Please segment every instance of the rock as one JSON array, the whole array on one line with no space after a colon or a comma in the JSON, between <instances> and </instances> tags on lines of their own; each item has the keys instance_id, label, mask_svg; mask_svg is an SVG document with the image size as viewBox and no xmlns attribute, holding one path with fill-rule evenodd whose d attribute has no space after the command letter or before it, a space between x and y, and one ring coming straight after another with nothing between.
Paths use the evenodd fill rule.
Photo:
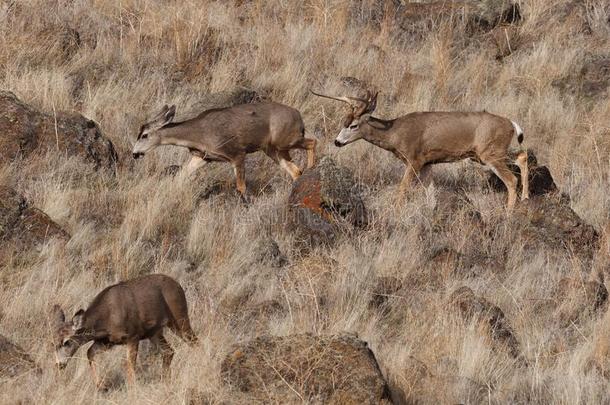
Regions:
<instances>
[{"instance_id":1,"label":"rock","mask_svg":"<svg viewBox=\"0 0 610 405\"><path fill-rule=\"evenodd\" d=\"M519 343L515 337L511 327L502 310L497 306L491 303L484 298L476 295L470 288L463 286L454 291L450 297L450 301L459 311L463 318L469 320L473 318L477 318L488 327L488 331L491 337L497 342L502 344L514 358L520 357Z\"/></svg>"},{"instance_id":2,"label":"rock","mask_svg":"<svg viewBox=\"0 0 610 405\"><path fill-rule=\"evenodd\" d=\"M467 36L479 32L486 32L490 31L499 24L513 24L522 20L519 5L515 2L503 0L457 1L442 1L422 2L410 2L399 8L397 14L398 24L405 35L413 39L423 39L427 33L436 28L443 23L447 23L457 26L462 23L465 28Z\"/></svg>"},{"instance_id":3,"label":"rock","mask_svg":"<svg viewBox=\"0 0 610 405\"><path fill-rule=\"evenodd\" d=\"M293 184L290 196L288 201L297 226L314 236L322 237L327 240L332 240L337 230L338 225L349 224L354 227L363 227L367 225L367 212L352 174L348 169L339 166L329 157L325 156L321 159L316 167L306 170Z\"/></svg>"},{"instance_id":4,"label":"rock","mask_svg":"<svg viewBox=\"0 0 610 405\"><path fill-rule=\"evenodd\" d=\"M528 153L528 169L529 193L531 197L555 193L559 191L550 171L547 166L539 166L536 155L531 149ZM497 192L507 192L506 187L496 174L491 172L488 177L488 184L490 188ZM520 169L515 163L509 163L508 166L517 179L517 191L520 196L522 185L520 173ZM509 151L509 161L514 161L518 153L516 149Z\"/></svg>"},{"instance_id":5,"label":"rock","mask_svg":"<svg viewBox=\"0 0 610 405\"><path fill-rule=\"evenodd\" d=\"M319 336L308 334L285 336L261 336L249 342L235 345L221 364L221 374L226 384L243 394L246 401L252 402L256 401L276 403L370 404L390 404L389 390L373 354L366 343L351 335Z\"/></svg>"},{"instance_id":6,"label":"rock","mask_svg":"<svg viewBox=\"0 0 610 405\"><path fill-rule=\"evenodd\" d=\"M528 168L529 191L530 197L539 196L558 192L558 188L553 178L549 169L545 166L536 166ZM488 184L495 192L507 192L506 187L502 181L498 178L496 174L492 172L488 178ZM517 178L517 191L520 196L522 185L519 167L515 164L509 164L509 168Z\"/></svg>"},{"instance_id":7,"label":"rock","mask_svg":"<svg viewBox=\"0 0 610 405\"><path fill-rule=\"evenodd\" d=\"M19 157L25 158L34 154L42 154L48 151L57 151L58 156L79 156L85 161L93 164L96 169L113 167L117 160L117 155L112 142L104 137L96 123L78 114L59 113L55 116L41 112L22 102L12 92L0 91L0 162L10 162Z\"/></svg>"},{"instance_id":8,"label":"rock","mask_svg":"<svg viewBox=\"0 0 610 405\"><path fill-rule=\"evenodd\" d=\"M574 71L566 76L553 81L552 85L561 91L584 98L593 100L607 98L610 85L610 56L596 55L590 55L585 57L582 66L576 71Z\"/></svg>"},{"instance_id":9,"label":"rock","mask_svg":"<svg viewBox=\"0 0 610 405\"><path fill-rule=\"evenodd\" d=\"M568 201L560 196L543 195L545 196L537 196L521 202L517 205L511 217L510 225L513 229L518 243L522 244L529 251L549 250L562 251L569 251L584 260L590 261L599 247L600 243L599 235L593 227L582 220L570 207Z\"/></svg>"},{"instance_id":10,"label":"rock","mask_svg":"<svg viewBox=\"0 0 610 405\"><path fill-rule=\"evenodd\" d=\"M567 325L577 321L580 317L592 314L598 311L605 309L608 297L608 291L603 283L596 281L588 281L570 278L564 278L560 280L556 289L552 295L552 299L555 303L556 315L562 324Z\"/></svg>"},{"instance_id":11,"label":"rock","mask_svg":"<svg viewBox=\"0 0 610 405\"><path fill-rule=\"evenodd\" d=\"M271 238L258 238L257 245L254 249L254 261L260 263L267 264L275 268L280 268L288 263L288 259L281 251L276 241Z\"/></svg>"},{"instance_id":12,"label":"rock","mask_svg":"<svg viewBox=\"0 0 610 405\"><path fill-rule=\"evenodd\" d=\"M38 247L49 240L54 238L65 242L70 238L69 234L53 221L43 212L36 208L30 207L25 199L9 186L4 185L0 185L0 242L0 263L5 255L11 256L16 253L27 252Z\"/></svg>"},{"instance_id":13,"label":"rock","mask_svg":"<svg viewBox=\"0 0 610 405\"><path fill-rule=\"evenodd\" d=\"M16 377L27 372L38 370L38 369L35 363L32 359L23 349L9 341L6 337L0 335L0 378L4 379Z\"/></svg>"}]
</instances>

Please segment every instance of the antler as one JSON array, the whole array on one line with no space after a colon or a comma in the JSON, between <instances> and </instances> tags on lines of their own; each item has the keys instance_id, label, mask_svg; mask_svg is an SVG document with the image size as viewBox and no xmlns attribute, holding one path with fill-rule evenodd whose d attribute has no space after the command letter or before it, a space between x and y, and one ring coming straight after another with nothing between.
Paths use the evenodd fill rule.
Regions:
<instances>
[{"instance_id":1,"label":"antler","mask_svg":"<svg viewBox=\"0 0 610 405\"><path fill-rule=\"evenodd\" d=\"M367 99L345 96L332 96L314 92L313 90L310 90L311 93L317 96L344 102L350 105L356 115L361 115L367 112L372 112L375 108L376 104L376 100L377 94L372 97L370 91L367 90Z\"/></svg>"}]
</instances>

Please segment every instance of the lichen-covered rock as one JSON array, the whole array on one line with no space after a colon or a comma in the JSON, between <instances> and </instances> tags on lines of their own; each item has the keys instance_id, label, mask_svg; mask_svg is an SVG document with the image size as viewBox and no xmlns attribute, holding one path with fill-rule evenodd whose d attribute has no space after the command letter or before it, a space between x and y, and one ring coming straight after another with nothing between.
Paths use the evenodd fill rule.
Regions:
<instances>
[{"instance_id":1,"label":"lichen-covered rock","mask_svg":"<svg viewBox=\"0 0 610 405\"><path fill-rule=\"evenodd\" d=\"M341 225L350 225L354 227L365 227L368 221L366 209L353 176L349 170L336 164L330 157L323 157L315 168L306 170L294 183L288 200L294 220L296 226L316 239L324 241L332 241Z\"/></svg>"},{"instance_id":2,"label":"lichen-covered rock","mask_svg":"<svg viewBox=\"0 0 610 405\"><path fill-rule=\"evenodd\" d=\"M10 341L4 336L0 335L0 378L9 378L16 377L20 375L37 369L37 366L30 356L21 348Z\"/></svg>"},{"instance_id":3,"label":"lichen-covered rock","mask_svg":"<svg viewBox=\"0 0 610 405\"><path fill-rule=\"evenodd\" d=\"M221 364L221 373L224 381L234 389L242 394L245 401L259 401L288 404L298 403L351 404L389 404L389 390L373 354L365 342L352 335L324 336L316 336L309 334L282 336L261 336L249 342L235 345Z\"/></svg>"},{"instance_id":4,"label":"lichen-covered rock","mask_svg":"<svg viewBox=\"0 0 610 405\"><path fill-rule=\"evenodd\" d=\"M463 286L454 291L450 297L450 302L454 306L465 319L478 319L486 326L491 337L497 342L503 345L513 357L520 357L520 346L506 317L501 309L484 298L476 295L470 288Z\"/></svg>"},{"instance_id":5,"label":"lichen-covered rock","mask_svg":"<svg viewBox=\"0 0 610 405\"><path fill-rule=\"evenodd\" d=\"M409 2L398 9L397 18L400 26L404 33L415 39L424 37L427 32L443 23L455 25L461 23L469 35L480 31L486 32L491 30L499 24L511 24L519 22L521 18L520 9L517 2L502 0L487 0L471 1L458 1Z\"/></svg>"},{"instance_id":6,"label":"lichen-covered rock","mask_svg":"<svg viewBox=\"0 0 610 405\"><path fill-rule=\"evenodd\" d=\"M578 70L574 71L566 76L553 81L552 85L562 91L588 99L602 99L607 97L610 86L610 56L598 55L590 55L585 58L583 63Z\"/></svg>"},{"instance_id":7,"label":"lichen-covered rock","mask_svg":"<svg viewBox=\"0 0 610 405\"><path fill-rule=\"evenodd\" d=\"M561 324L570 324L577 321L580 317L589 315L606 307L608 296L608 291L603 283L598 281L589 281L572 278L563 278L559 283L551 298L554 305L556 315Z\"/></svg>"},{"instance_id":8,"label":"lichen-covered rock","mask_svg":"<svg viewBox=\"0 0 610 405\"><path fill-rule=\"evenodd\" d=\"M71 236L43 212L36 208L29 206L25 198L15 191L13 188L6 185L0 185L0 263L5 255L11 256L15 254L27 253L31 250L37 248L44 243L52 239L67 241Z\"/></svg>"},{"instance_id":9,"label":"lichen-covered rock","mask_svg":"<svg viewBox=\"0 0 610 405\"><path fill-rule=\"evenodd\" d=\"M568 252L586 260L591 260L598 249L600 244L599 236L594 227L588 224L577 215L570 207L568 201L560 196L543 195L534 197L519 203L513 213L510 223L515 232L516 239L529 251L534 251L542 249Z\"/></svg>"},{"instance_id":10,"label":"lichen-covered rock","mask_svg":"<svg viewBox=\"0 0 610 405\"><path fill-rule=\"evenodd\" d=\"M33 154L42 154L48 151L56 151L59 156L79 156L87 162L91 163L97 168L108 168L113 167L117 160L117 155L112 142L104 137L96 123L78 114L60 113L53 115L42 112L22 102L12 92L0 91L0 164L7 163L19 158L26 158Z\"/></svg>"}]
</instances>

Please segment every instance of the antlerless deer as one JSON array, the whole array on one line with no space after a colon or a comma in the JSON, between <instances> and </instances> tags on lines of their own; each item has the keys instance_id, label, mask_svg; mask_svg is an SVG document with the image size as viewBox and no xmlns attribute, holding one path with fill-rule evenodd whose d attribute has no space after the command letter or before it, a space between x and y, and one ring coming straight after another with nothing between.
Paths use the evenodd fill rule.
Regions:
<instances>
[{"instance_id":1,"label":"antlerless deer","mask_svg":"<svg viewBox=\"0 0 610 405\"><path fill-rule=\"evenodd\" d=\"M341 147L360 139L362 139L391 152L407 166L398 192L403 196L416 176L424 176L429 166L436 163L454 162L463 159L470 158L490 167L503 182L508 190L508 210L512 210L516 201L516 186L517 180L507 165L509 147L512 139L516 136L519 143L523 142L523 131L514 121L486 112L414 112L392 120L383 120L371 116L376 107L377 94L372 95L369 91L366 99L341 96L330 96L311 92L315 95L344 102L350 105L351 111L343 121L343 128L335 140L335 146ZM528 180L527 151L520 151L515 161L521 171L522 189L521 199L528 199Z\"/></svg>"},{"instance_id":2,"label":"antlerless deer","mask_svg":"<svg viewBox=\"0 0 610 405\"><path fill-rule=\"evenodd\" d=\"M160 273L141 277L107 287L97 295L86 310L79 310L70 321L66 322L63 310L57 305L53 306L50 318L55 334L56 361L60 368L64 368L69 360L84 343L94 341L86 353L96 385L100 386L100 381L97 375L94 360L95 355L115 345L127 345L128 351L127 369L129 381L133 383L135 379L135 370L139 341L147 338L162 350L164 374L168 375L174 351L163 336L163 329L167 327L184 340L190 343L195 343L197 338L191 328L188 313L187 303L183 288L173 279Z\"/></svg>"},{"instance_id":3,"label":"antlerless deer","mask_svg":"<svg viewBox=\"0 0 610 405\"><path fill-rule=\"evenodd\" d=\"M160 113L149 122L142 126L133 150L133 157L138 158L159 145L174 145L188 148L192 156L185 168L185 173L190 174L210 161L221 161L230 162L233 166L236 178L237 189L245 196L246 190L244 163L246 154L262 150L295 179L301 174L301 170L293 163L290 154L290 149L306 149L308 157L307 168L312 167L315 163L315 140L304 137L304 126L300 113L292 108L278 103L264 102L238 105L232 107L207 110L192 119L177 123L172 122L176 111L175 106L165 106Z\"/></svg>"}]
</instances>

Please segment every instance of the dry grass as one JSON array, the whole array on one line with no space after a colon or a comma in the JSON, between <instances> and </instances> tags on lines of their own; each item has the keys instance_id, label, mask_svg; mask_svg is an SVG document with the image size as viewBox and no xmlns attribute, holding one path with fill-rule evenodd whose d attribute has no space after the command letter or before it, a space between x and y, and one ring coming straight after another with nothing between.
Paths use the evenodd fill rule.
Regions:
<instances>
[{"instance_id":1,"label":"dry grass","mask_svg":"<svg viewBox=\"0 0 610 405\"><path fill-rule=\"evenodd\" d=\"M27 375L0 383L0 402L71 403L183 403L195 388L215 404L232 399L219 380L220 363L230 345L265 331L271 334L356 332L370 344L390 384L418 401L471 402L601 403L610 401L607 376L591 363L610 365L608 347L609 316L590 316L566 329L549 313L536 313L532 301L548 298L561 277L581 274L581 263L542 251L526 262L510 256L505 271L471 278L422 272L421 262L435 241L419 239L418 225L426 225L436 188L416 189L404 208L397 209L392 200L403 167L389 154L363 142L338 150L331 145L343 114L342 105L311 97L307 90L348 74L370 82L381 91L377 115L390 118L413 110L486 110L514 118L526 131L526 141L551 168L561 188L572 196L572 208L600 231L609 223L610 105L606 98L591 103L553 88L552 81L566 75L587 54L609 48L607 16L600 1L589 1L591 34L575 33L569 24L547 24L545 14L565 1L521 0L524 21L519 30L532 41L501 61L495 60L493 47L462 42L459 29L434 29L425 40L414 42L398 39L390 17L369 24L377 1L310 0L303 2L277 1L59 1L0 1L0 88L15 92L24 101L45 110L75 110L99 122L104 133L112 139L124 161L114 173L94 173L75 158L48 157L2 168L0 178L11 180L25 196L73 235L66 247L51 243L23 267L6 266L0 272L16 275L16 281L0 287L0 332L29 351L44 368L43 376ZM160 149L134 164L128 155L139 124L164 103L176 103L179 115L210 92L229 90L242 86L266 92L274 100L302 110L309 135L321 128L318 153L332 155L368 187L366 202L375 215L370 231L340 241L333 247L304 252L292 234L273 219L284 205L291 186L288 177L263 156L250 156L247 176L255 201L245 206L231 192L198 202L201 190L214 184L233 182L229 165L211 164L187 185L157 175L165 165L183 163L187 154L174 148ZM72 312L85 305L106 285L135 275L158 272L173 276L186 288L194 330L200 335L201 346L192 349L172 337L176 353L171 381L161 381L158 372L143 367L137 386L98 394L91 380L83 348L62 375L53 368L50 335L44 315L51 304L59 303ZM497 349L474 323L460 321L445 305L448 295L463 283L503 308L530 363L527 367ZM369 308L367 293L376 276L392 276L405 281L418 280L417 288L403 290L387 317ZM246 305L274 298L287 309L283 315L237 323L222 308L236 301ZM255 260L258 241L271 234L291 263L281 270ZM453 384L412 378L407 366L412 355L438 374L457 376ZM482 193L476 187L468 193L485 218L493 217L504 196ZM437 184L463 184L467 165L440 166L433 172ZM117 348L101 361L110 380L116 379L124 349ZM493 243L503 248L509 243L501 238ZM479 386L485 387L485 396L477 396Z\"/></svg>"}]
</instances>

